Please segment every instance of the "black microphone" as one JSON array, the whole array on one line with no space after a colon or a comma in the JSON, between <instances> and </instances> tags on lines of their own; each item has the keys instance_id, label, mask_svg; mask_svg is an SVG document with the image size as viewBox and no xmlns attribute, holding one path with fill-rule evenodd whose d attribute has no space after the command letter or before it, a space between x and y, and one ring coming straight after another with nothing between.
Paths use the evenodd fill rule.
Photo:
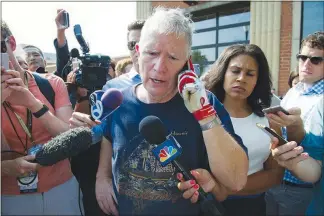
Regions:
<instances>
[{"instance_id":1,"label":"black microphone","mask_svg":"<svg viewBox=\"0 0 324 216\"><path fill-rule=\"evenodd\" d=\"M175 168L183 174L185 180L195 179L190 172L185 169L176 159L176 158L180 156L182 152L182 149L180 145L172 135L167 135L167 131L162 122L158 117L154 116L147 116L140 122L139 126L139 130L140 134L144 137L146 141L155 147L152 151L153 154L163 167L170 163L172 163ZM199 202L202 210L206 216L223 215L224 211L223 207L210 193L206 193L200 186L198 190L199 194Z\"/></svg>"},{"instance_id":2,"label":"black microphone","mask_svg":"<svg viewBox=\"0 0 324 216\"><path fill-rule=\"evenodd\" d=\"M92 130L86 127L79 127L77 128L71 129L53 138L45 144L40 149L35 155L35 159L34 162L39 164L43 166L50 166L62 160L69 158L78 154L88 149L92 143L93 135Z\"/></svg>"},{"instance_id":3,"label":"black microphone","mask_svg":"<svg viewBox=\"0 0 324 216\"><path fill-rule=\"evenodd\" d=\"M77 40L81 47L83 53L85 54L89 52L90 50L82 35L82 33L81 26L78 24L77 23L74 27L74 33Z\"/></svg>"}]
</instances>

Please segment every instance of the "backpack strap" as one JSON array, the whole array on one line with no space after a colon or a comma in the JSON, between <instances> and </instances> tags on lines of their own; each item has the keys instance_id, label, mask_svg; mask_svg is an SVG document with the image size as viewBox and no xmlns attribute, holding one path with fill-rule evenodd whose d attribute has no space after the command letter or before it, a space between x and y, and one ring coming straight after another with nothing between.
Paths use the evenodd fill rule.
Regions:
<instances>
[{"instance_id":1,"label":"backpack strap","mask_svg":"<svg viewBox=\"0 0 324 216\"><path fill-rule=\"evenodd\" d=\"M52 106L55 110L55 93L49 81L45 78L41 76L35 72L32 73L39 88L41 92Z\"/></svg>"}]
</instances>

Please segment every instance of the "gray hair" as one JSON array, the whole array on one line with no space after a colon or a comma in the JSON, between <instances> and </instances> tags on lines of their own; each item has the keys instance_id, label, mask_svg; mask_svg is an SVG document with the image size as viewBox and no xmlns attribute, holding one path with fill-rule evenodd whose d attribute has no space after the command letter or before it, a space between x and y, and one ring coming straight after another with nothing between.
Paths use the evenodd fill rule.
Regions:
<instances>
[{"instance_id":1,"label":"gray hair","mask_svg":"<svg viewBox=\"0 0 324 216\"><path fill-rule=\"evenodd\" d=\"M171 8L157 7L152 14L146 21L142 29L141 36L139 44L141 45L142 41L144 41L146 37L151 37L152 32L153 33L163 34L167 35L173 33L175 33L177 37L185 36L187 40L188 44L188 57L190 56L192 43L193 27L193 22L189 15L185 14L183 10L179 8Z\"/></svg>"}]
</instances>

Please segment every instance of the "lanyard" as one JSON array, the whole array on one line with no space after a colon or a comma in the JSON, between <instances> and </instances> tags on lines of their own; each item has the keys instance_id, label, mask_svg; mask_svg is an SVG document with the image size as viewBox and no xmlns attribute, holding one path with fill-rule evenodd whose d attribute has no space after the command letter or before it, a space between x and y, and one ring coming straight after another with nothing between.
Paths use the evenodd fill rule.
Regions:
<instances>
[{"instance_id":1,"label":"lanyard","mask_svg":"<svg viewBox=\"0 0 324 216\"><path fill-rule=\"evenodd\" d=\"M22 118L16 113L8 102L4 102L4 107L8 107L15 115L18 121L28 137L29 137L32 143L32 145L34 144L34 140L32 136L32 114L30 110L28 108L27 111L27 127L26 125ZM25 78L27 82L27 89L28 87L28 76L26 70L25 73ZM27 150L27 143L26 141L26 146L24 146L25 150ZM17 136L19 137L16 130L15 131ZM12 122L9 115L8 116L11 122L12 123ZM12 125L14 128L15 129L14 125L12 124ZM26 140L27 142L27 137Z\"/></svg>"}]
</instances>

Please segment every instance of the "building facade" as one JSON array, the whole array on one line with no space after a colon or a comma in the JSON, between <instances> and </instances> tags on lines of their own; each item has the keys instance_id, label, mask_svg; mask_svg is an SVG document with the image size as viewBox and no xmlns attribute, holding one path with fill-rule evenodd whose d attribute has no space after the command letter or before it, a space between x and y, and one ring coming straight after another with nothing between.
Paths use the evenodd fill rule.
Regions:
<instances>
[{"instance_id":1,"label":"building facade","mask_svg":"<svg viewBox=\"0 0 324 216\"><path fill-rule=\"evenodd\" d=\"M289 88L288 83L288 79L290 72L296 69L297 64L296 55L299 51L300 47L301 39L311 33L324 30L324 1L311 2L279 1L224 2L202 1L188 1L166 2L153 1L151 2L137 2L137 19L144 19L148 17L154 8L159 6L170 7L180 7L191 13L194 22L195 32L193 38L193 51L198 51L207 58L206 65L204 72L208 71L209 67L213 64L223 50L228 46L235 44L245 44L252 43L261 47L265 54L268 60L272 75L273 85L278 95L284 95Z\"/></svg>"}]
</instances>

